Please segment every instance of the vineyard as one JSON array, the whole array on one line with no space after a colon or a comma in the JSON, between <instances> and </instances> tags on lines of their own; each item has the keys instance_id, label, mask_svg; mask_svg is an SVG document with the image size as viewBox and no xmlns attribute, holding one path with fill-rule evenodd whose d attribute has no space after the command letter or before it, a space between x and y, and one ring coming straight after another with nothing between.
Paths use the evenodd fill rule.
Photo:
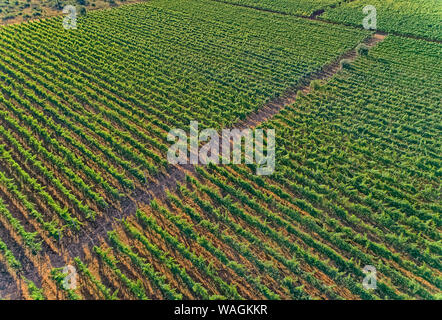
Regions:
<instances>
[{"instance_id":1,"label":"vineyard","mask_svg":"<svg viewBox=\"0 0 442 320\"><path fill-rule=\"evenodd\" d=\"M394 35L381 36L359 28L323 21L333 17L321 13L320 19L304 18L321 9L341 10L354 2L337 5L335 1L267 1L233 1L194 0L154 0L91 12L78 18L77 29L63 30L62 16L0 27L0 299L138 299L145 300L168 299L440 299L442 286L441 245L441 157L442 46L439 42ZM231 128L238 124L276 130L276 169L271 176L256 176L256 165L177 166L167 163L168 131L177 128L187 129L191 121L198 121L201 128ZM363 285L366 264L377 269L377 290L367 290ZM66 269L69 264L78 272L76 288L65 288ZM260 111L278 106L278 111L250 123ZM415 34L437 39L437 27L429 29L436 34Z\"/></svg>"},{"instance_id":2,"label":"vineyard","mask_svg":"<svg viewBox=\"0 0 442 320\"><path fill-rule=\"evenodd\" d=\"M408 36L424 38L438 41L442 41L442 2L438 0L351 0L344 1L332 0L299 0L212 0L229 3L241 6L264 10L272 12L298 16L310 17L317 16L318 19L325 21L358 27L362 28L362 20L368 15L362 10L367 6L371 6L375 7L377 15L377 30L394 34Z\"/></svg>"},{"instance_id":3,"label":"vineyard","mask_svg":"<svg viewBox=\"0 0 442 320\"><path fill-rule=\"evenodd\" d=\"M342 5L326 11L321 17L321 19L347 24L355 25L359 25L364 17L362 9L367 5L371 5L375 7L377 11L377 26L378 30L397 34L414 36L442 41L442 2L438 0L377 0L373 1L361 0L357 0L348 2Z\"/></svg>"},{"instance_id":4,"label":"vineyard","mask_svg":"<svg viewBox=\"0 0 442 320\"><path fill-rule=\"evenodd\" d=\"M219 1L247 7L256 8L275 12L280 13L303 16L307 17L313 14L314 12L323 10L326 8L332 7L336 5L341 1L338 0L213 0L215 1Z\"/></svg>"}]
</instances>

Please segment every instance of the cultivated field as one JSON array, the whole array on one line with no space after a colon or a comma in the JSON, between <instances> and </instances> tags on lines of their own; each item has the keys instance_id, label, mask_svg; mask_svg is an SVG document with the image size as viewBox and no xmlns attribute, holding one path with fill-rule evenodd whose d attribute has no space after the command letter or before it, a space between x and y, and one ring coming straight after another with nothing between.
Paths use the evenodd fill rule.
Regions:
<instances>
[{"instance_id":1,"label":"cultivated field","mask_svg":"<svg viewBox=\"0 0 442 320\"><path fill-rule=\"evenodd\" d=\"M357 0L355 1L350 1L338 7L326 11L321 17L323 19L351 25L359 25L364 16L362 9L368 5L372 5L377 9L378 17L378 30L389 32L396 34L414 36L429 39L442 40L442 2L438 0L390 0L386 1L382 0L369 1L365 0Z\"/></svg>"},{"instance_id":2,"label":"cultivated field","mask_svg":"<svg viewBox=\"0 0 442 320\"><path fill-rule=\"evenodd\" d=\"M0 27L0 297L7 299L440 299L442 286L441 245L441 146L442 56L441 31L437 21L442 15L436 1L403 1L378 5L380 33L357 26L361 2L317 1L153 0L90 12L78 18L77 29L65 30L60 16ZM276 168L270 176L256 175L256 164L206 165L175 165L168 163L169 131L177 128L188 130L190 121L198 121L200 129L247 128L275 129L276 135ZM367 289L363 283L365 265L376 267L377 289ZM413 9L404 2L414 2L429 19L420 19L406 14ZM68 264L78 273L74 287L65 287ZM395 11L384 24L382 9Z\"/></svg>"},{"instance_id":3,"label":"cultivated field","mask_svg":"<svg viewBox=\"0 0 442 320\"><path fill-rule=\"evenodd\" d=\"M326 8L332 7L336 5L341 2L338 0L216 0L219 1L229 3L237 5L260 9L271 11L277 13L281 13L294 15L298 15L307 17L310 16L316 12L324 10Z\"/></svg>"}]
</instances>

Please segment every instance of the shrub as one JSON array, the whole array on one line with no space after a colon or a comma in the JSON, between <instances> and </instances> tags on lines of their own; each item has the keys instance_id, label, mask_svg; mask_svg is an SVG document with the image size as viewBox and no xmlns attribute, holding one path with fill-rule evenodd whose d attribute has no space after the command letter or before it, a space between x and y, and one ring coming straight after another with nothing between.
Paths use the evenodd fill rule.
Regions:
<instances>
[{"instance_id":1,"label":"shrub","mask_svg":"<svg viewBox=\"0 0 442 320\"><path fill-rule=\"evenodd\" d=\"M362 55L366 56L368 54L369 48L368 46L362 43L360 44L356 47L356 51L358 55Z\"/></svg>"},{"instance_id":2,"label":"shrub","mask_svg":"<svg viewBox=\"0 0 442 320\"><path fill-rule=\"evenodd\" d=\"M87 13L86 7L84 6L79 6L78 15L81 16L85 16Z\"/></svg>"},{"instance_id":3,"label":"shrub","mask_svg":"<svg viewBox=\"0 0 442 320\"><path fill-rule=\"evenodd\" d=\"M343 59L340 61L340 65L341 69L350 69L351 67L351 60L347 59Z\"/></svg>"},{"instance_id":4,"label":"shrub","mask_svg":"<svg viewBox=\"0 0 442 320\"><path fill-rule=\"evenodd\" d=\"M310 85L313 90L319 90L321 88L321 84L320 80L314 80L310 83L312 84Z\"/></svg>"}]
</instances>

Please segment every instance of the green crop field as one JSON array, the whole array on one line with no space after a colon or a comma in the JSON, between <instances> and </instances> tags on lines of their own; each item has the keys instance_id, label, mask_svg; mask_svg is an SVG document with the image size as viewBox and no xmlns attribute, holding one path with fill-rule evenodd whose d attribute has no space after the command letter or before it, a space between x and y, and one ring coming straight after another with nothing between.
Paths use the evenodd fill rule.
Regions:
<instances>
[{"instance_id":1,"label":"green crop field","mask_svg":"<svg viewBox=\"0 0 442 320\"><path fill-rule=\"evenodd\" d=\"M333 6L339 3L339 0L214 0L233 4L277 12L295 15L308 16L312 15L316 11L324 9L328 7Z\"/></svg>"},{"instance_id":2,"label":"green crop field","mask_svg":"<svg viewBox=\"0 0 442 320\"><path fill-rule=\"evenodd\" d=\"M271 1L154 0L89 11L77 17L76 29L64 29L64 16L54 16L0 27L0 298L32 300L223 300L313 300L440 299L442 286L441 246L442 82L442 48L437 21L440 12L425 4L419 9L436 19L418 19L409 33L397 27L408 17L401 0L385 29L381 3L378 8L380 33L352 25L359 1ZM235 150L235 136L213 156L218 159L228 146L240 153L248 150L246 129L253 131L255 162L246 163L247 154L237 163L171 163L172 132L186 132L194 121L212 137L225 129L244 129L244 145ZM269 156L274 145L274 166L270 173L261 174L263 152ZM185 147L184 153L192 158L192 135ZM259 143L259 130L266 132ZM204 144L197 137L196 148Z\"/></svg>"},{"instance_id":3,"label":"green crop field","mask_svg":"<svg viewBox=\"0 0 442 320\"><path fill-rule=\"evenodd\" d=\"M377 28L379 30L404 35L409 35L427 38L442 41L442 2L438 0L377 0L373 1L359 0L346 3L341 6L326 11L321 17L326 20L355 25L361 25L361 22L364 17L363 8L368 5L374 6L377 10L378 17Z\"/></svg>"},{"instance_id":4,"label":"green crop field","mask_svg":"<svg viewBox=\"0 0 442 320\"><path fill-rule=\"evenodd\" d=\"M86 10L91 10L107 8L123 4L138 2L137 0L0 0L0 24L6 24L17 23L34 19L38 19L61 14L64 7L68 5L72 5L77 6L78 12Z\"/></svg>"},{"instance_id":5,"label":"green crop field","mask_svg":"<svg viewBox=\"0 0 442 320\"><path fill-rule=\"evenodd\" d=\"M328 0L254 0L214 0L252 8L266 10L278 13L308 17L315 13L318 14L319 19L362 28L364 18L367 14L363 12L364 7L369 6L375 6L377 15L377 30L395 34L412 36L442 41L442 2L438 0L357 0L348 1Z\"/></svg>"}]
</instances>

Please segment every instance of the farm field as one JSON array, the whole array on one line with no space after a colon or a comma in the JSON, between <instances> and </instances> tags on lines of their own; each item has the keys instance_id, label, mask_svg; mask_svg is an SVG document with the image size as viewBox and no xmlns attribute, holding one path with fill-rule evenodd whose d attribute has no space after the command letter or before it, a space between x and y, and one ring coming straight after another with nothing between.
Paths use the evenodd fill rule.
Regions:
<instances>
[{"instance_id":1,"label":"farm field","mask_svg":"<svg viewBox=\"0 0 442 320\"><path fill-rule=\"evenodd\" d=\"M442 40L442 2L438 0L355 0L350 1L324 0L311 1L303 0L299 1L293 0L214 0L257 9L267 10L290 15L309 17L315 15L321 20L353 26L362 28L362 21L368 14L363 12L364 7L368 6L372 6L376 8L377 17L377 30L395 34L412 36L440 41Z\"/></svg>"},{"instance_id":2,"label":"farm field","mask_svg":"<svg viewBox=\"0 0 442 320\"><path fill-rule=\"evenodd\" d=\"M211 0L151 0L103 10L93 10L78 18L77 29L64 30L61 16L0 27L0 299L140 300L279 299L285 300L362 299L441 299L442 280L441 249L441 159L442 44L437 40L437 27L409 37L378 33L338 23L325 13L344 8L348 4L334 1L276 1L271 4L292 10L289 15L275 13L273 8L249 8L248 1L234 1L240 5ZM276 133L276 168L270 176L256 175L257 164L195 165L174 165L168 162L169 133L173 128L187 130L191 121L198 121L200 129L249 128L274 129ZM363 283L367 264L377 269L377 289L367 289ZM65 288L67 265L77 273L75 288ZM317 18L306 18L321 8L328 8Z\"/></svg>"},{"instance_id":3,"label":"farm field","mask_svg":"<svg viewBox=\"0 0 442 320\"><path fill-rule=\"evenodd\" d=\"M261 126L277 129L278 162L275 174L268 178L256 177L253 166L197 167L195 176L188 175L175 191L138 208L135 216L123 220L120 226L108 233L109 243L94 247L94 252L83 259L97 280L102 273L111 281L105 292L118 290L121 298L180 299L207 299L220 296L230 299L402 299L408 298L436 299L441 289L440 240L440 142L437 132L442 116L434 112L441 97L440 80L434 75L441 71L434 67L441 45L390 37L328 83L303 97ZM378 290L372 293L363 289L360 282L362 264L374 265L379 271ZM82 295L91 295L98 290L86 274L82 278L88 285ZM409 87L427 92L417 101ZM126 282L124 275L130 279L145 279L141 284ZM401 100L401 109L393 107L396 100ZM438 90L425 91L429 86ZM425 59L425 67L419 64Z\"/></svg>"},{"instance_id":4,"label":"farm field","mask_svg":"<svg viewBox=\"0 0 442 320\"><path fill-rule=\"evenodd\" d=\"M5 168L23 157L30 159L29 168L17 167L17 171L8 172L8 177L39 177L33 186L38 190L51 180L54 184L52 210L58 221L58 228L68 226L78 230L82 222L99 214L123 194L148 182L158 172L168 170L165 155L168 131L175 127L186 127L191 120L199 120L202 126L214 127L227 126L244 117L277 94L281 93L304 75L314 71L360 41L367 34L338 27L333 31L315 22L308 24L317 35L327 34L327 43L316 42L318 46L330 45L330 49L311 56L304 48L309 39L299 36L293 39L282 38L278 33L287 33L277 25L264 36L261 28L251 29L244 36L241 29L227 29L216 17L210 22L194 20L187 22L185 13L177 13L153 4L142 4L115 10L90 13L90 17L79 21L81 32L60 30L58 18L8 27L1 30L0 77L5 84L1 89L3 137ZM295 28L309 28L303 22L290 17L281 17L281 24ZM244 8L232 8L233 11L244 12L247 22L256 15L262 19L273 19L269 14L249 13ZM256 48L252 40L260 31L261 47ZM183 41L176 36L187 32L189 36ZM204 35L195 31L205 25ZM208 7L205 20L211 14ZM168 20L167 30L162 22ZM243 58L232 61L237 55ZM39 194L46 198L46 191Z\"/></svg>"},{"instance_id":5,"label":"farm field","mask_svg":"<svg viewBox=\"0 0 442 320\"><path fill-rule=\"evenodd\" d=\"M365 6L370 5L374 6L377 11L377 29L386 32L392 32L402 35L409 35L442 41L442 2L438 0L387 0L389 1L378 0L372 1L360 0L351 1L336 7L325 11L323 15L321 15L321 19L347 24L360 25L364 15L362 10Z\"/></svg>"},{"instance_id":6,"label":"farm field","mask_svg":"<svg viewBox=\"0 0 442 320\"><path fill-rule=\"evenodd\" d=\"M311 16L314 12L322 10L338 4L341 1L337 0L270 0L214 0L238 5L245 6L278 12L283 13L295 15L306 16L306 17Z\"/></svg>"}]
</instances>

